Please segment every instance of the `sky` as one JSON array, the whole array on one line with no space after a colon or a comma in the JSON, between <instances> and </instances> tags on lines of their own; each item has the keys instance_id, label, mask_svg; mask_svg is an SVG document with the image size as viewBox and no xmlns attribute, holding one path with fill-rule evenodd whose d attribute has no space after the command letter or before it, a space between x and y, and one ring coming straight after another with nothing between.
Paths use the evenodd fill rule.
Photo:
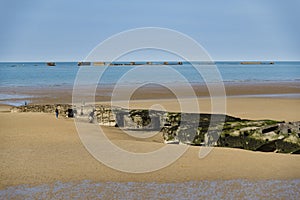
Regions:
<instances>
[{"instance_id":1,"label":"sky","mask_svg":"<svg viewBox=\"0 0 300 200\"><path fill-rule=\"evenodd\" d=\"M191 37L204 47L213 60L300 60L300 10L300 0L291 0L287 1L279 0L185 0L153 0L149 1L139 0L94 0L88 1L66 0L0 0L0 62L13 61L76 61L83 60L96 45L115 34L131 29L145 27L159 27L171 29L181 32Z\"/></svg>"}]
</instances>

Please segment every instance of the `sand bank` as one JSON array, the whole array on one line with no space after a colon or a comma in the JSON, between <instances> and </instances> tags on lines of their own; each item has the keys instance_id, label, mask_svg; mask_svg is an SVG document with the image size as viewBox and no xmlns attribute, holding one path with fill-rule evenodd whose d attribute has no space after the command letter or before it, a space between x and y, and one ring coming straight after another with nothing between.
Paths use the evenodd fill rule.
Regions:
<instances>
[{"instance_id":1,"label":"sand bank","mask_svg":"<svg viewBox=\"0 0 300 200\"><path fill-rule=\"evenodd\" d=\"M289 98L293 98L295 94L300 94L300 82L265 82L263 83L225 83L225 91L227 97L248 96L254 97L258 95L275 95L273 94L285 95ZM64 86L66 87L59 86L61 87L41 88L37 87L33 88L27 87L11 87L13 88L5 87L0 87L0 93L12 95L16 94L20 95L29 96L28 98L14 99L12 100L28 101L28 102L45 104L46 103L72 103L72 98L73 86ZM173 99L177 97L167 88L156 85L147 85L143 87L136 90L130 99L140 100L159 99ZM96 94L96 101L109 101L112 95L113 90L113 86L109 85L102 85L98 86ZM210 96L206 85L200 84L193 84L196 96L201 98ZM181 91L181 97L186 98L190 98L189 94L182 90L183 86L179 85L175 87ZM86 95L91 96L91 94L87 94L85 89L82 89L82 95L86 94Z\"/></svg>"}]
</instances>

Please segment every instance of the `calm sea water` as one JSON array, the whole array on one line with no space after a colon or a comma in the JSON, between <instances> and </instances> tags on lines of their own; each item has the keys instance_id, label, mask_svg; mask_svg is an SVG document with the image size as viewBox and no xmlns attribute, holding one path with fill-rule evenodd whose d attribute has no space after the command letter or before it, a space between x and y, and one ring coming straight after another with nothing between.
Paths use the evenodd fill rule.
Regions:
<instances>
[{"instance_id":1,"label":"calm sea water","mask_svg":"<svg viewBox=\"0 0 300 200\"><path fill-rule=\"evenodd\" d=\"M56 67L49 67L44 64L46 63L0 63L0 83L1 87L22 87L26 86L33 87L49 87L72 86L73 84L79 68L76 63L68 62L70 63L56 63ZM217 62L216 65L221 75L224 82L254 82L277 81L300 81L300 62L277 62L272 65L267 64L261 65L242 65L237 62ZM107 69L104 76L101 80L101 84L113 84L120 79L119 78L134 67L128 66L112 66ZM192 83L204 83L203 79L190 64L184 64L171 67L183 75L184 75L187 80ZM159 67L148 66L149 71L145 70L144 76L147 76L151 70L155 70L157 77L166 82L180 82L171 75L167 77L159 77L160 74ZM194 66L200 68L204 73L208 72L211 67L210 65L199 65L195 64ZM133 77L128 83L135 83L138 81Z\"/></svg>"},{"instance_id":2,"label":"calm sea water","mask_svg":"<svg viewBox=\"0 0 300 200\"><path fill-rule=\"evenodd\" d=\"M78 72L81 68L74 62L62 62L53 67L49 67L44 63L0 63L0 100L15 99L23 99L28 97L23 97L18 94L13 95L3 91L8 88L23 88L27 87L34 88L49 88L72 87L76 78ZM277 82L300 81L300 62L275 62L275 64L245 65L240 64L240 62L216 62L217 69L221 76L223 82L228 83L246 83L269 82ZM122 84L140 84L149 77L155 82L160 83L182 83L183 79L178 79L178 76L171 73L164 73L165 66L150 65L148 66L137 66L139 67L143 67L143 71L138 76L133 74L123 81ZM170 65L171 69L179 73L190 83L197 84L205 83L203 77L194 68L201 69L201 73L206 74L210 81L217 77L211 70L213 65L207 65L194 63L193 66L188 63L183 63L183 65ZM111 66L106 69L101 78L99 84L104 85L106 84L111 85L115 84L122 76L133 69L133 66ZM103 67L90 67L91 70L88 70L86 76L88 81L90 76L96 71L105 69Z\"/></svg>"}]
</instances>

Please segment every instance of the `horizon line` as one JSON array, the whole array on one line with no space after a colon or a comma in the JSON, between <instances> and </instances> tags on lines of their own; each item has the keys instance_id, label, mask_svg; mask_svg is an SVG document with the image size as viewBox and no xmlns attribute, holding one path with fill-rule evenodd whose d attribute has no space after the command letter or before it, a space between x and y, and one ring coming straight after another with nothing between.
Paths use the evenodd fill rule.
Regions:
<instances>
[{"instance_id":1,"label":"horizon line","mask_svg":"<svg viewBox=\"0 0 300 200\"><path fill-rule=\"evenodd\" d=\"M108 61L95 61L77 60L78 61L72 60L65 61L57 60L59 61L50 60L32 61L0 61L0 63L45 63L49 62L64 63L69 63L88 62L92 62L90 63L99 62L105 62L110 63L117 62L115 63L126 62L300 62L300 60L258 60L243 60L245 59L239 60L201 60L199 61L195 60L191 61L181 60L136 60L132 59L134 60L126 60Z\"/></svg>"}]
</instances>

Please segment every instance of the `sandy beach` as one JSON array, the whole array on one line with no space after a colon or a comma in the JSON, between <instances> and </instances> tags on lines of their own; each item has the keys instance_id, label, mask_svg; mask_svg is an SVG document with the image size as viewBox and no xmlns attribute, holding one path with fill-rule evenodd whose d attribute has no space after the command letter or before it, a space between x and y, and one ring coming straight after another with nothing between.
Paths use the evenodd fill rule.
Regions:
<instances>
[{"instance_id":1,"label":"sandy beach","mask_svg":"<svg viewBox=\"0 0 300 200\"><path fill-rule=\"evenodd\" d=\"M300 164L300 157L297 155L290 155L270 153L254 152L236 149L224 148L214 148L210 154L203 159L198 159L199 147L190 147L186 153L177 161L173 164L159 171L143 174L130 174L117 171L109 168L94 159L87 151L82 144L75 129L73 120L67 119L55 119L54 115L35 113L0 113L1 133L1 189L10 186L22 184L31 184L35 185L45 183L52 183L56 181L68 182L72 181L91 180L99 182L180 182L196 180L241 179L295 179L300 178L299 168ZM143 152L147 151L151 151L164 145L159 135L143 140L139 139L135 139L123 133L119 129L111 127L103 127L111 141L129 151Z\"/></svg>"},{"instance_id":2,"label":"sandy beach","mask_svg":"<svg viewBox=\"0 0 300 200\"><path fill-rule=\"evenodd\" d=\"M24 184L35 186L42 184L54 184L58 182L78 182L86 180L98 183L108 182L179 183L191 181L236 180L248 180L252 181L267 180L293 180L300 179L300 157L297 155L255 152L237 149L225 148L214 148L209 155L202 159L198 157L200 147L190 146L183 156L169 166L158 171L141 174L124 173L110 168L98 161L90 155L81 142L75 127L74 120L63 118L55 119L54 114L36 113L9 113L9 106L1 106L0 119L0 146L1 150L0 158L1 162L0 167L1 179L0 188L3 189ZM300 117L299 113L300 98L260 97L239 96L246 90L229 87L228 92L233 95L227 98L227 114L237 117L251 119L271 119L283 121L299 121ZM112 127L102 127L108 137L112 142L125 150L138 153L151 151L161 148L165 145L160 134L146 139L137 139L123 133L120 129ZM134 100L130 101L130 107L148 109L153 105L158 104L168 111L181 111L177 99L168 99ZM211 99L203 97L198 99L201 112L210 113ZM57 97L63 101L67 101L69 97L58 93ZM39 103L53 103L48 99L43 99ZM248 94L260 90L257 86L254 91L249 90ZM293 92L299 91L292 88ZM277 92L275 86L273 92ZM183 101L189 101L188 97Z\"/></svg>"}]
</instances>

